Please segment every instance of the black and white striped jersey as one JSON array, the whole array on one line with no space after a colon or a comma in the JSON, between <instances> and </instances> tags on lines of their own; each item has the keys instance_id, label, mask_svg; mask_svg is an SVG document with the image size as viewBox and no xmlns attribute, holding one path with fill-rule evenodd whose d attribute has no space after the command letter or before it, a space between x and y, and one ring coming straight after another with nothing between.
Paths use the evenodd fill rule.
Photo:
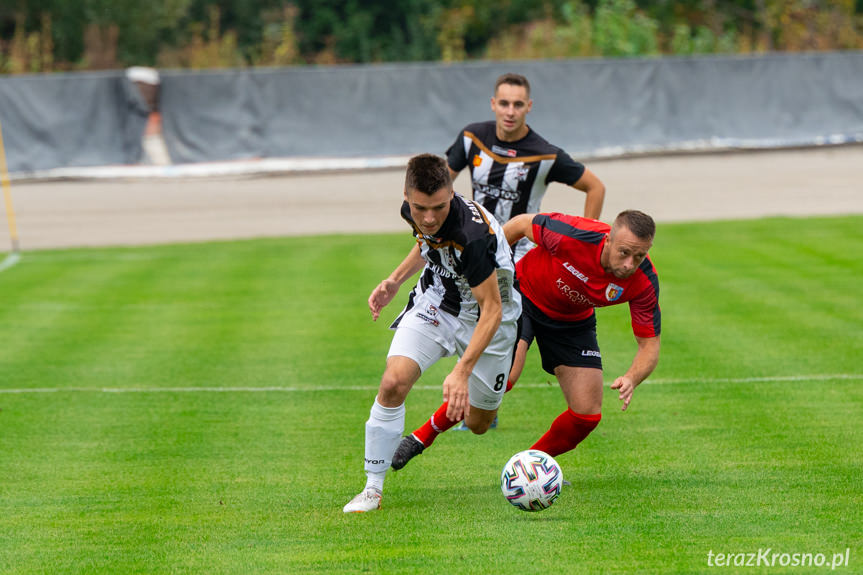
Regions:
<instances>
[{"instance_id":1,"label":"black and white striped jersey","mask_svg":"<svg viewBox=\"0 0 863 575\"><path fill-rule=\"evenodd\" d=\"M524 138L515 142L504 142L497 138L495 121L490 121L471 124L464 128L446 154L449 167L457 173L467 166L471 174L474 199L486 208L499 222L504 223L516 215L538 212L549 183L556 181L570 186L581 178L585 170L584 165L574 160L562 149L551 144L531 129ZM516 259L520 258L525 250L520 242L516 251Z\"/></svg>"},{"instance_id":2,"label":"black and white striped jersey","mask_svg":"<svg viewBox=\"0 0 863 575\"><path fill-rule=\"evenodd\" d=\"M448 216L435 236L424 235L414 223L407 201L402 204L401 215L412 226L414 236L420 247L422 256L426 262L418 283L411 294L407 309L411 309L415 295L426 294L437 308L461 319L476 321L479 315L479 306L470 289L485 281L496 269L503 307L502 321L516 321L521 314L520 296L514 287L514 266L511 252L501 226L481 205L454 193Z\"/></svg>"}]
</instances>

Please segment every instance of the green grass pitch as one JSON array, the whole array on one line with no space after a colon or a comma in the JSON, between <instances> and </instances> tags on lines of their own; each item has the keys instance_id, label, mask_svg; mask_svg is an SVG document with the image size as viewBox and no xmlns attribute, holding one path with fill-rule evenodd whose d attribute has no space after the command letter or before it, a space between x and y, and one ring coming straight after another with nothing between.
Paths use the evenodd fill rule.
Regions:
<instances>
[{"instance_id":1,"label":"green grass pitch","mask_svg":"<svg viewBox=\"0 0 863 575\"><path fill-rule=\"evenodd\" d=\"M836 572L863 572L863 232L863 216L660 225L652 256L660 274L663 315L663 356L651 380L637 389L630 410L621 413L615 392L606 391L602 424L579 448L558 458L572 486L546 512L524 513L507 504L498 490L499 472L512 453L530 446L565 406L560 391L541 369L534 349L521 382L502 403L499 428L481 436L451 431L403 470L389 475L381 512L345 515L340 509L363 485L363 431L391 337L386 325L403 305L404 293L373 324L365 304L369 292L411 248L410 235L337 236L130 248L39 251L0 274L0 573L209 573L798 573L825 572L842 553ZM635 349L625 305L598 311L607 383L626 369ZM452 363L446 360L426 374L407 398L407 430L417 426L441 403L440 381ZM826 567L794 567L796 560L826 561Z\"/></svg>"}]
</instances>

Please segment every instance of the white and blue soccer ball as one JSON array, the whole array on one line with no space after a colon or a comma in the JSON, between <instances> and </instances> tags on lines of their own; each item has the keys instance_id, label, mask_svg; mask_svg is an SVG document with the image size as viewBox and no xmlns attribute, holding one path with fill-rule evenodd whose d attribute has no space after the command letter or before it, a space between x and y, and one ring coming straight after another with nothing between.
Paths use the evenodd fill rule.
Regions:
<instances>
[{"instance_id":1,"label":"white and blue soccer ball","mask_svg":"<svg viewBox=\"0 0 863 575\"><path fill-rule=\"evenodd\" d=\"M503 469L501 475L501 489L504 496L513 506L525 511L540 511L551 506L559 496L563 485L563 475L560 467L553 457L542 451L532 449L519 452L512 456Z\"/></svg>"}]
</instances>

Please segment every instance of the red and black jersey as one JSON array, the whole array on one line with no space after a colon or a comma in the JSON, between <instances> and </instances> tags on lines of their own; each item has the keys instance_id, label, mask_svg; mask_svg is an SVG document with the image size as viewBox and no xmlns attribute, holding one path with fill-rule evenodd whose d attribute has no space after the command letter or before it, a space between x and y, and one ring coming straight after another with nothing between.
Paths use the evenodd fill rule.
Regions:
<instances>
[{"instance_id":1,"label":"red and black jersey","mask_svg":"<svg viewBox=\"0 0 863 575\"><path fill-rule=\"evenodd\" d=\"M605 271L600 262L600 257L611 227L599 221L556 213L535 215L532 225L533 234L537 246L516 263L516 275L521 293L550 318L561 321L574 322L586 319L594 314L594 308L629 302L633 332L637 337L657 337L661 330L661 314L658 301L659 293L658 276L648 255L635 273L627 279L621 279Z\"/></svg>"}]
</instances>

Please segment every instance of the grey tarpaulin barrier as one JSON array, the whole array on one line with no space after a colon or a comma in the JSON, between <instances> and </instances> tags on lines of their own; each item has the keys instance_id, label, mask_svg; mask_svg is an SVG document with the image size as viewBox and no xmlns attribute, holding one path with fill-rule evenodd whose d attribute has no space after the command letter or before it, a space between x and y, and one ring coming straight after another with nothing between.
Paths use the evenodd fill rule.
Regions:
<instances>
[{"instance_id":1,"label":"grey tarpaulin barrier","mask_svg":"<svg viewBox=\"0 0 863 575\"><path fill-rule=\"evenodd\" d=\"M405 155L428 151L442 153L466 123L493 118L488 104L496 77L506 71L524 73L532 83L534 106L527 122L549 140L578 156L597 156L656 151L750 147L780 147L863 141L863 52L753 55L749 56L514 62L475 62L459 64L404 64L163 73L162 113L166 143L174 162L220 161L256 157L343 157Z\"/></svg>"},{"instance_id":2,"label":"grey tarpaulin barrier","mask_svg":"<svg viewBox=\"0 0 863 575\"><path fill-rule=\"evenodd\" d=\"M55 168L138 163L142 153L141 139L146 125L148 111L137 89L119 71L99 74L65 73L61 74L0 77L0 115L9 172L27 172Z\"/></svg>"},{"instance_id":3,"label":"grey tarpaulin barrier","mask_svg":"<svg viewBox=\"0 0 863 575\"><path fill-rule=\"evenodd\" d=\"M381 158L429 151L443 153L466 123L493 118L488 103L496 77L507 70L523 73L532 81L534 108L527 120L539 133L579 158L650 152L839 144L863 141L863 52L640 59L397 64L214 71L162 71L161 110L165 143L174 163L217 162L255 158ZM149 111L139 92L122 71L112 72L0 77L0 115L10 172L25 173L51 169L138 163L142 157L141 139Z\"/></svg>"},{"instance_id":4,"label":"grey tarpaulin barrier","mask_svg":"<svg viewBox=\"0 0 863 575\"><path fill-rule=\"evenodd\" d=\"M267 111L262 104L260 73L247 70L227 70L225 71L192 73L184 72L161 72L160 110L162 118L162 128L172 161L179 162L213 161L231 159L242 159L265 156L265 144L263 134Z\"/></svg>"}]
</instances>

